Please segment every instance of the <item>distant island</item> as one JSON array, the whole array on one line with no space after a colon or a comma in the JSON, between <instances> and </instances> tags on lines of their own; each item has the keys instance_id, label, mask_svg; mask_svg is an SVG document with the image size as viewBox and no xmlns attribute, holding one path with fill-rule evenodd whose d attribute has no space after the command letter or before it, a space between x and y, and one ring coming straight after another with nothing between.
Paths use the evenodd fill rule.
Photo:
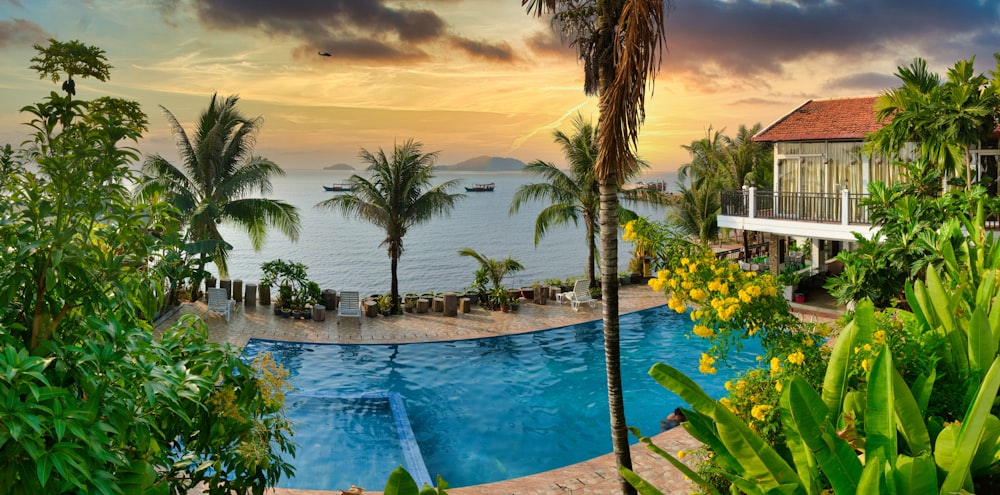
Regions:
<instances>
[{"instance_id":1,"label":"distant island","mask_svg":"<svg viewBox=\"0 0 1000 495\"><path fill-rule=\"evenodd\" d=\"M330 165L323 168L323 170L347 170L354 171L355 168L347 164L341 163L337 163L339 164Z\"/></svg>"},{"instance_id":2,"label":"distant island","mask_svg":"<svg viewBox=\"0 0 1000 495\"><path fill-rule=\"evenodd\" d=\"M525 163L517 159L500 157L492 157L484 155L469 159L453 165L439 165L434 167L439 170L456 171L492 172L503 171L520 171L524 168Z\"/></svg>"}]
</instances>

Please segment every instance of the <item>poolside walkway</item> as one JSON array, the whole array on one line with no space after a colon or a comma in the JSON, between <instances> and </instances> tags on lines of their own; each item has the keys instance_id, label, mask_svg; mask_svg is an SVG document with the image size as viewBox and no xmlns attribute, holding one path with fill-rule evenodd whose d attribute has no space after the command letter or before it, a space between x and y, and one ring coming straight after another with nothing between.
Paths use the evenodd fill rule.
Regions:
<instances>
[{"instance_id":1,"label":"poolside walkway","mask_svg":"<svg viewBox=\"0 0 1000 495\"><path fill-rule=\"evenodd\" d=\"M585 307L575 312L567 305L550 301L545 306L523 301L517 313L490 312L474 306L470 313L448 318L441 313L407 314L393 317L345 318L339 321L335 312L328 311L326 321L292 320L273 315L272 306L241 306L228 324L221 316L206 316L211 340L242 346L251 338L313 342L362 343L422 342L486 337L527 332L570 325L602 318L602 309ZM521 495L610 494L619 492L614 457L611 454L563 468L525 477L481 485L447 489L452 495ZM633 470L666 494L684 494L692 491L689 483L681 473L642 445L632 445ZM624 285L620 292L620 315L665 304L665 297L644 285ZM681 427L654 436L654 443L668 452L696 449L700 444ZM205 306L201 302L182 305L178 313L160 323L158 331L174 323L181 314L204 314ZM290 489L276 489L268 492L277 495L339 495L339 491L321 491ZM812 318L832 319L831 312L796 304L794 311ZM377 493L381 487L366 487L366 493Z\"/></svg>"}]
</instances>

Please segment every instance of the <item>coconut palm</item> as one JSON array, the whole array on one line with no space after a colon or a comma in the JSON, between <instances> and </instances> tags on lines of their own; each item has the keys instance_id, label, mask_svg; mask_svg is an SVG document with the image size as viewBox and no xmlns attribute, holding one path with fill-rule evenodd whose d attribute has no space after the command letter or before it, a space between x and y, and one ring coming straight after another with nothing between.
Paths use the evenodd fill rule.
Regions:
<instances>
[{"instance_id":1,"label":"coconut palm","mask_svg":"<svg viewBox=\"0 0 1000 495\"><path fill-rule=\"evenodd\" d=\"M594 172L600 184L600 220L602 288L604 301L603 317L612 443L619 468L632 469L621 386L619 337L617 267L618 224L617 220L618 192L622 181L636 173L638 162L632 148L637 144L639 126L644 119L644 101L648 81L658 73L661 51L664 45L664 13L671 4L670 0L607 0L603 1L557 0L521 0L529 12L539 16L547 12L554 12L555 25L570 43L577 46L578 54L584 65L584 92L599 95L598 151ZM620 477L622 493L634 494L635 490L624 478Z\"/></svg>"},{"instance_id":2,"label":"coconut palm","mask_svg":"<svg viewBox=\"0 0 1000 495\"><path fill-rule=\"evenodd\" d=\"M464 194L450 193L449 190L458 185L458 180L449 180L432 187L433 165L437 152L421 153L422 144L411 139L402 145L396 145L390 158L381 148L375 155L362 148L359 156L368 166L369 179L353 174L348 181L352 192L339 195L318 203L318 207L338 210L347 217L357 217L385 230L386 236L381 245L386 246L391 262L391 289L392 313L399 312L397 265L403 250L403 238L410 228L428 222L436 216L449 213L459 199L465 198Z\"/></svg>"},{"instance_id":3,"label":"coconut palm","mask_svg":"<svg viewBox=\"0 0 1000 495\"><path fill-rule=\"evenodd\" d=\"M270 160L251 153L262 122L262 117L246 118L236 107L239 97L234 95L221 99L213 95L208 108L201 113L193 136L189 136L178 120L169 110L161 106L170 124L182 162L178 167L157 153L146 158L142 168L145 178L139 190L140 195L164 192L179 210L189 246L200 254L191 297L196 298L201 275L208 261L214 262L221 278L228 276L228 250L232 248L225 242L218 226L224 223L236 226L247 233L255 250L262 248L269 228L276 228L293 241L297 240L300 229L300 216L297 208L281 200L245 197L255 192L266 196L271 190L271 176L284 176L284 170Z\"/></svg>"},{"instance_id":4,"label":"coconut palm","mask_svg":"<svg viewBox=\"0 0 1000 495\"><path fill-rule=\"evenodd\" d=\"M526 165L524 171L543 178L543 182L522 185L515 191L509 211L510 216L516 214L525 203L536 201L546 201L550 202L536 217L534 242L536 246L552 227L567 225L571 222L576 226L582 220L586 229L586 240L588 248L588 257L586 265L586 274L592 286L596 286L596 276L598 217L600 208L598 183L594 174L594 166L597 155L597 140L594 127L578 114L573 121L573 132L571 136L558 129L554 132L555 142L559 144L570 167L564 171L552 163L536 160ZM640 188L623 192L627 199L663 204L665 196L651 189ZM624 223L639 216L633 211L620 207L618 211L619 222ZM648 164L640 161L642 168L648 168Z\"/></svg>"}]
</instances>

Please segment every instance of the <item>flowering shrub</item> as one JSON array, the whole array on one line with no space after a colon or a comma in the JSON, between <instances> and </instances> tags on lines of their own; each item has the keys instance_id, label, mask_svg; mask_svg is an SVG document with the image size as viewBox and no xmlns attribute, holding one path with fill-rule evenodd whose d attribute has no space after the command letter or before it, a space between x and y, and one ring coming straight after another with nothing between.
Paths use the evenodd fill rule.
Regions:
<instances>
[{"instance_id":1,"label":"flowering shrub","mask_svg":"<svg viewBox=\"0 0 1000 495\"><path fill-rule=\"evenodd\" d=\"M655 290L665 293L668 298L668 307L680 313L687 311L689 306L693 306L690 315L695 324L693 332L696 336L708 339L712 344L709 353L724 361L729 349L733 347L739 349L744 338L759 336L769 357L772 357L771 348L781 349L783 345L779 342L788 337L789 332L802 324L789 313L787 304L778 293L774 278L767 274L760 275L742 270L736 264L720 260L710 253L697 259L681 258L675 266L658 271L657 277L649 281L649 285Z\"/></svg>"},{"instance_id":2,"label":"flowering shrub","mask_svg":"<svg viewBox=\"0 0 1000 495\"><path fill-rule=\"evenodd\" d=\"M656 271L677 263L683 257L699 257L710 254L710 250L679 235L664 222L653 222L641 217L626 223L623 227L622 240L634 244L633 255L630 267L634 264L641 266L643 257L651 257L651 269Z\"/></svg>"}]
</instances>

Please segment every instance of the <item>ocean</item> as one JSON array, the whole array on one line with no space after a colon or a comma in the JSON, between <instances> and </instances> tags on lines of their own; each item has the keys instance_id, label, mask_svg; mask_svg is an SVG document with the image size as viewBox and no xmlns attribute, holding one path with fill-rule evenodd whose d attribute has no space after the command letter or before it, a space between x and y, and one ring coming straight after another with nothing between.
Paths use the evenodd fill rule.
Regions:
<instances>
[{"instance_id":1,"label":"ocean","mask_svg":"<svg viewBox=\"0 0 1000 495\"><path fill-rule=\"evenodd\" d=\"M499 259L511 255L526 268L505 278L505 286L516 287L551 278L565 279L582 276L586 271L587 251L584 225L551 228L536 247L534 243L535 218L546 204L534 203L526 205L514 216L508 215L511 199L518 186L539 181L538 177L520 172L449 172L436 175L433 184L454 178L460 179L463 186L494 182L495 192L468 192L448 216L434 218L429 223L411 228L403 239L404 250L398 265L399 292L460 291L472 285L478 262L472 258L459 256L456 251L468 246L488 257ZM339 193L325 191L322 186L346 180L352 171L288 170L286 176L272 179L273 190L267 197L284 200L298 207L301 215L301 232L297 242L292 242L276 230L269 231L267 241L259 252L254 251L246 233L224 223L220 228L226 241L234 246L230 254L229 278L255 284L263 276L259 265L269 260L280 259L306 264L309 279L318 283L323 289L356 290L363 294L386 293L390 290L390 260L382 242L385 233L368 223L354 218L345 218L339 211L316 208L316 204ZM663 220L667 208L638 204L624 205L651 219ZM622 242L619 248L620 270L626 267L631 255L631 245ZM675 187L676 174L664 173L641 178L645 181L662 180ZM209 270L218 275L215 265L209 265Z\"/></svg>"}]
</instances>

